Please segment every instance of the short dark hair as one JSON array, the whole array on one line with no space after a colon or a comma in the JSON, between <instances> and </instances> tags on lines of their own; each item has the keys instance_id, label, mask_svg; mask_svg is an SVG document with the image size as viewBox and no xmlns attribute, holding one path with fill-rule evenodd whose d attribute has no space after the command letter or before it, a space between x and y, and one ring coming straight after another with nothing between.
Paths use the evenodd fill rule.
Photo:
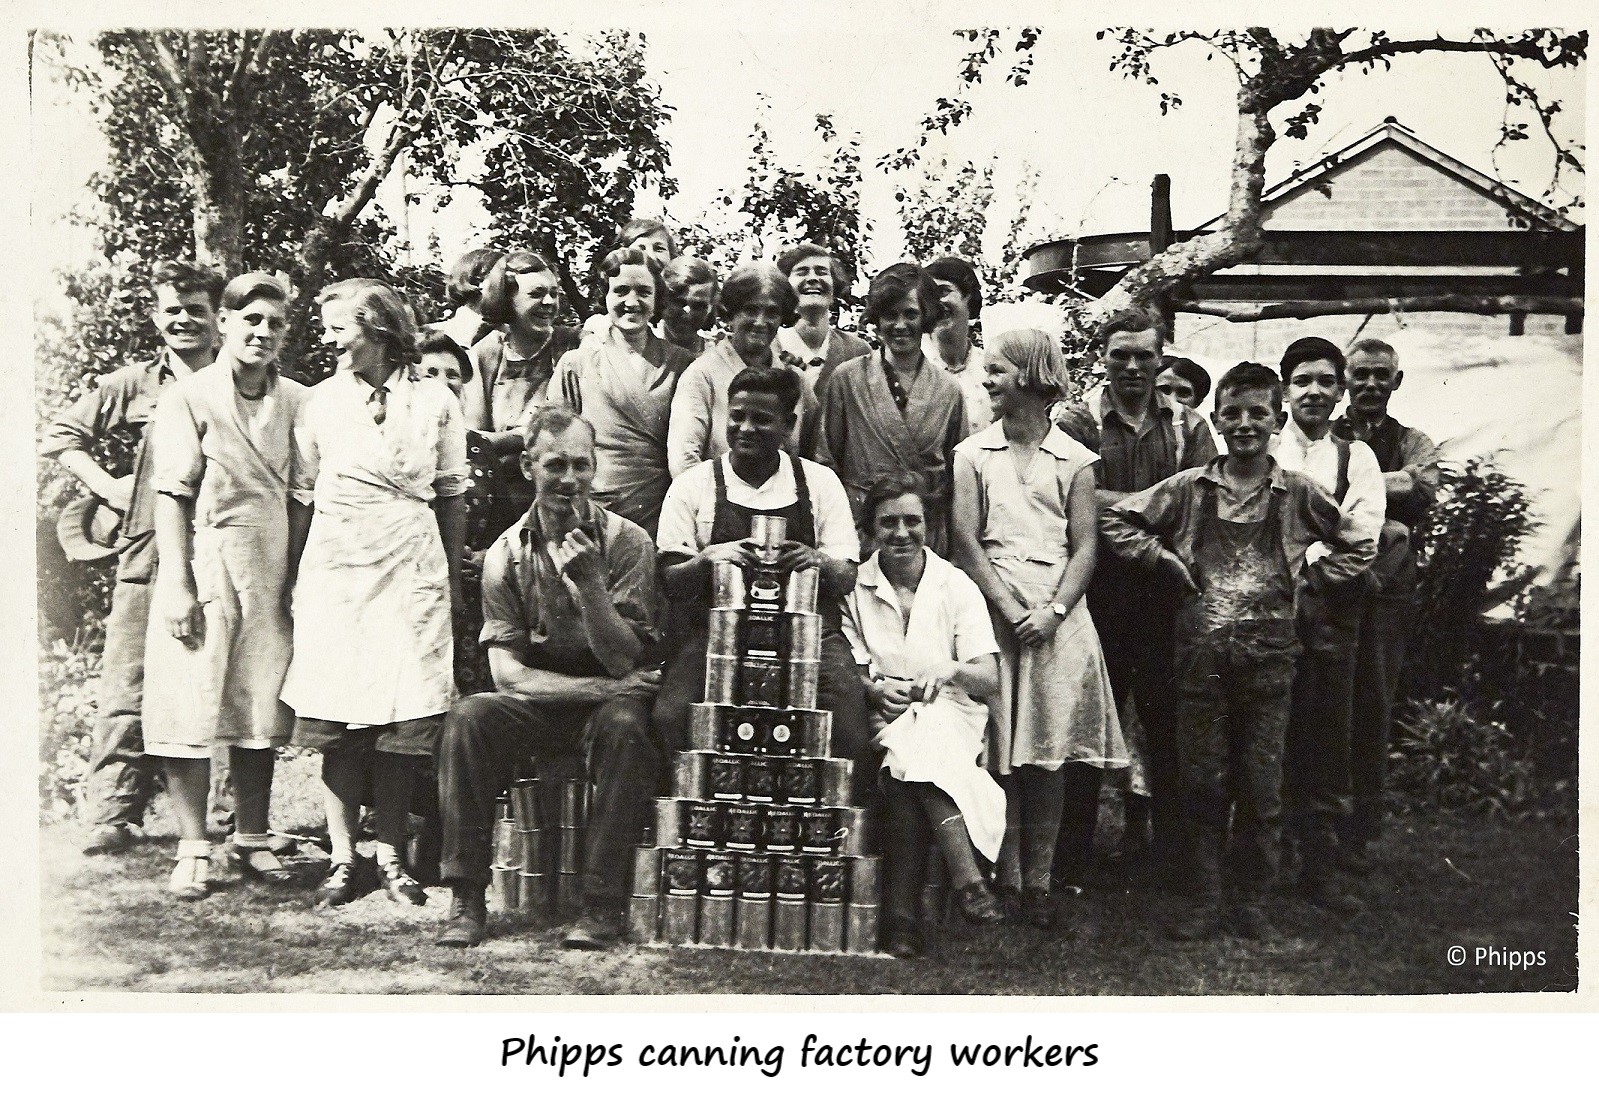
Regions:
<instances>
[{"instance_id":1,"label":"short dark hair","mask_svg":"<svg viewBox=\"0 0 1599 1102\"><path fill-rule=\"evenodd\" d=\"M649 271L653 279L655 295L651 321L658 319L663 308L667 290L663 277L663 270L658 258L632 245L611 250L596 264L596 285L602 305L607 294L609 281L618 275L622 267L630 265L643 266Z\"/></svg>"},{"instance_id":2,"label":"short dark hair","mask_svg":"<svg viewBox=\"0 0 1599 1102\"><path fill-rule=\"evenodd\" d=\"M923 333L931 332L944 315L944 309L936 286L923 268L911 263L897 263L886 268L871 280L862 319L875 325L879 322L881 315L904 297L914 294L922 314L921 325Z\"/></svg>"},{"instance_id":3,"label":"short dark hair","mask_svg":"<svg viewBox=\"0 0 1599 1102\"><path fill-rule=\"evenodd\" d=\"M967 261L959 257L945 256L934 260L925 266L924 270L931 279L952 283L962 294L965 299L969 317L974 320L979 318L982 305L981 283L975 268Z\"/></svg>"},{"instance_id":4,"label":"short dark hair","mask_svg":"<svg viewBox=\"0 0 1599 1102\"><path fill-rule=\"evenodd\" d=\"M675 236L663 221L649 218L634 218L625 223L619 230L610 251L631 247L640 239L657 233L664 234L667 242L669 257L675 258L680 254Z\"/></svg>"},{"instance_id":5,"label":"short dark hair","mask_svg":"<svg viewBox=\"0 0 1599 1102\"><path fill-rule=\"evenodd\" d=\"M1292 342L1283 353L1280 362L1281 378L1284 384L1288 383L1294 370L1302 364L1322 360L1333 363L1339 383L1343 384L1346 364L1343 352L1329 340L1314 336L1300 338Z\"/></svg>"},{"instance_id":6,"label":"short dark hair","mask_svg":"<svg viewBox=\"0 0 1599 1102\"><path fill-rule=\"evenodd\" d=\"M863 523L868 530L874 523L877 510L883 503L910 494L921 500L925 513L931 511L933 503L928 488L927 481L919 472L907 470L888 472L878 478L867 489L862 508Z\"/></svg>"},{"instance_id":7,"label":"short dark hair","mask_svg":"<svg viewBox=\"0 0 1599 1102\"><path fill-rule=\"evenodd\" d=\"M446 295L453 306L476 306L481 299L483 283L494 266L505 254L501 249L480 248L466 252L450 266L446 281Z\"/></svg>"},{"instance_id":8,"label":"short dark hair","mask_svg":"<svg viewBox=\"0 0 1599 1102\"><path fill-rule=\"evenodd\" d=\"M431 354L447 354L455 357L460 365L462 382L466 382L472 380L474 372L470 355L456 340L447 333L436 329L430 329L423 332L417 345L419 358Z\"/></svg>"},{"instance_id":9,"label":"short dark hair","mask_svg":"<svg viewBox=\"0 0 1599 1102\"><path fill-rule=\"evenodd\" d=\"M580 414L563 405L548 405L538 407L529 417L523 428L523 452L531 452L541 435L559 435L575 424L582 424L587 428L592 442L598 438L593 425Z\"/></svg>"},{"instance_id":10,"label":"short dark hair","mask_svg":"<svg viewBox=\"0 0 1599 1102\"><path fill-rule=\"evenodd\" d=\"M1345 358L1358 354L1386 356L1397 368L1398 360L1398 353L1391 344L1377 338L1364 338L1354 343L1349 349Z\"/></svg>"},{"instance_id":11,"label":"short dark hair","mask_svg":"<svg viewBox=\"0 0 1599 1102\"><path fill-rule=\"evenodd\" d=\"M226 282L223 276L213 268L188 259L171 259L157 262L152 269L149 284L152 293L160 286L169 286L179 294L206 292L214 311L219 308L224 287Z\"/></svg>"},{"instance_id":12,"label":"short dark hair","mask_svg":"<svg viewBox=\"0 0 1599 1102\"><path fill-rule=\"evenodd\" d=\"M817 258L826 258L829 262L834 285L835 298L841 299L848 294L851 278L847 268L837 255L827 248L814 242L806 241L793 246L780 255L777 261L778 268L786 278L790 276L794 267L806 259Z\"/></svg>"},{"instance_id":13,"label":"short dark hair","mask_svg":"<svg viewBox=\"0 0 1599 1102\"><path fill-rule=\"evenodd\" d=\"M548 272L555 276L554 268L542 254L529 250L516 250L506 254L496 261L484 281L478 309L483 320L492 325L505 325L513 320L512 304L518 288L514 277L518 274Z\"/></svg>"},{"instance_id":14,"label":"short dark hair","mask_svg":"<svg viewBox=\"0 0 1599 1102\"><path fill-rule=\"evenodd\" d=\"M221 292L221 309L232 311L240 309L255 299L265 299L285 304L289 301L290 293L289 288L283 280L271 273L256 271L242 274L229 281Z\"/></svg>"},{"instance_id":15,"label":"short dark hair","mask_svg":"<svg viewBox=\"0 0 1599 1102\"><path fill-rule=\"evenodd\" d=\"M669 294L680 294L689 287L706 284L712 285L713 294L720 289L720 279L714 267L704 260L697 257L682 255L670 261L662 270L662 278Z\"/></svg>"},{"instance_id":16,"label":"short dark hair","mask_svg":"<svg viewBox=\"0 0 1599 1102\"><path fill-rule=\"evenodd\" d=\"M1134 307L1117 311L1102 322L1092 341L1092 348L1103 349L1111 337L1119 333L1135 333L1153 330L1157 332L1159 342L1163 347L1169 336L1165 323L1158 315L1146 309Z\"/></svg>"},{"instance_id":17,"label":"short dark hair","mask_svg":"<svg viewBox=\"0 0 1599 1102\"><path fill-rule=\"evenodd\" d=\"M1195 402L1202 402L1211 391L1212 383L1209 374L1201 365L1190 359L1178 356L1162 356L1160 371L1171 370L1190 383L1194 390Z\"/></svg>"},{"instance_id":18,"label":"short dark hair","mask_svg":"<svg viewBox=\"0 0 1599 1102\"><path fill-rule=\"evenodd\" d=\"M744 367L734 376L729 385L728 396L729 402L739 393L756 393L776 396L785 412L791 412L799 405L802 393L802 383L798 373L784 366L768 366Z\"/></svg>"},{"instance_id":19,"label":"short dark hair","mask_svg":"<svg viewBox=\"0 0 1599 1102\"><path fill-rule=\"evenodd\" d=\"M1270 368L1258 363L1245 361L1228 370L1216 385L1216 406L1219 411L1225 395L1233 391L1247 389L1268 389L1272 394L1274 403L1280 410L1282 403L1283 386L1280 376Z\"/></svg>"},{"instance_id":20,"label":"short dark hair","mask_svg":"<svg viewBox=\"0 0 1599 1102\"><path fill-rule=\"evenodd\" d=\"M783 312L785 325L792 325L797 318L798 296L780 269L768 262L755 262L738 265L729 276L721 290L718 302L718 313L723 323L730 324L739 312L764 291L772 293L776 298Z\"/></svg>"}]
</instances>

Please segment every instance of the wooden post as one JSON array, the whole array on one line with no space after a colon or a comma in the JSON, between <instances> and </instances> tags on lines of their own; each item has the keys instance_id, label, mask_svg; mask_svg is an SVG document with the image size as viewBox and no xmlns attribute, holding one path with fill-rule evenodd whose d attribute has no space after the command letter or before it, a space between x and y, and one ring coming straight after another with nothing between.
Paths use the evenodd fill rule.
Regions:
<instances>
[{"instance_id":1,"label":"wooden post","mask_svg":"<svg viewBox=\"0 0 1599 1102\"><path fill-rule=\"evenodd\" d=\"M1170 176L1161 172L1153 177L1152 184L1149 248L1151 257L1158 255L1170 246L1174 239L1170 197ZM1172 305L1173 295L1163 293L1151 302L1151 307L1156 310L1163 321L1169 337L1174 337L1175 312Z\"/></svg>"}]
</instances>

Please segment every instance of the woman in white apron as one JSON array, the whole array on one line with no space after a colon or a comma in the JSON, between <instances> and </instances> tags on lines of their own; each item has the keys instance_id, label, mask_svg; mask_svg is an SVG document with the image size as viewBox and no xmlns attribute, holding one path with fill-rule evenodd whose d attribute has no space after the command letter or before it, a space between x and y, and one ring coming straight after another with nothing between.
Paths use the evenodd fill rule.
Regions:
<instances>
[{"instance_id":1,"label":"woman in white apron","mask_svg":"<svg viewBox=\"0 0 1599 1102\"><path fill-rule=\"evenodd\" d=\"M278 699L288 662L292 635L283 603L288 537L287 494L292 426L306 387L278 375L276 360L286 329L287 289L272 275L248 272L225 287L219 321L224 344L215 363L176 383L161 401L151 437L156 539L161 562L146 645L143 715L147 754L162 758L181 841L168 889L182 899L199 899L209 893L206 813L212 747L226 745L235 797L235 831L231 842L246 878L288 884L293 878L268 848L268 810L276 747L288 741L292 717Z\"/></svg>"},{"instance_id":2,"label":"woman in white apron","mask_svg":"<svg viewBox=\"0 0 1599 1102\"><path fill-rule=\"evenodd\" d=\"M282 693L297 717L293 742L320 750L333 865L318 897L333 907L351 901L366 887L354 846L361 805L372 806L376 822L376 861L382 886L395 901L422 905L426 894L400 864L413 783L421 762L432 756L444 717L454 699L452 608L458 601L467 469L461 407L441 380L416 377L417 335L409 306L388 286L365 280L334 284L319 296L326 338L340 350L337 373L310 390L294 427L290 562L298 562L293 601L295 654Z\"/></svg>"},{"instance_id":3,"label":"woman in white apron","mask_svg":"<svg viewBox=\"0 0 1599 1102\"><path fill-rule=\"evenodd\" d=\"M965 574L926 548L929 509L926 482L913 472L896 472L881 479L865 493L863 520L877 550L858 571L856 586L845 602L844 631L864 672L876 746L882 749L887 833L887 947L893 956L918 957L923 947L917 916L929 843L939 846L962 915L975 924L994 924L1004 913L983 879L973 849L992 862L998 858L1005 831L1005 794L982 765L988 710L982 700L999 692L998 648L982 593Z\"/></svg>"}]
</instances>

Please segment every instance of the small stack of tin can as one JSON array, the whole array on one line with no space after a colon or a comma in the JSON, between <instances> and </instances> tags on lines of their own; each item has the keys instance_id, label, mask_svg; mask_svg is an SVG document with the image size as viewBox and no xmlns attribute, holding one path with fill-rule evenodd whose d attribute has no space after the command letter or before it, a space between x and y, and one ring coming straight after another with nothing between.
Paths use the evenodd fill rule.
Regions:
<instances>
[{"instance_id":1,"label":"small stack of tin can","mask_svg":"<svg viewBox=\"0 0 1599 1102\"><path fill-rule=\"evenodd\" d=\"M715 564L704 702L692 706L691 749L674 756L672 795L657 800L654 843L637 848L629 915L630 931L635 941L748 949L864 953L877 951L882 859L868 853L866 812L849 803L851 762L829 756L832 715L816 708L821 633L815 568L782 575L762 565L750 577L736 564ZM769 564L783 539L783 519L757 516L752 538Z\"/></svg>"},{"instance_id":2,"label":"small stack of tin can","mask_svg":"<svg viewBox=\"0 0 1599 1102\"><path fill-rule=\"evenodd\" d=\"M587 781L583 778L556 775L544 778L518 779L498 802L491 873L496 903L500 910L544 922L564 921L580 911L583 843L588 801Z\"/></svg>"}]
</instances>

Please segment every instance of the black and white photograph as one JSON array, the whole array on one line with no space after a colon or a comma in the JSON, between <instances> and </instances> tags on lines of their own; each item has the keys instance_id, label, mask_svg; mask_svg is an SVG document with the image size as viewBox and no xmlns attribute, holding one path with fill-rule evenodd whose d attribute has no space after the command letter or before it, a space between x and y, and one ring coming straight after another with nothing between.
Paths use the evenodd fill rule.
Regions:
<instances>
[{"instance_id":1,"label":"black and white photograph","mask_svg":"<svg viewBox=\"0 0 1599 1102\"><path fill-rule=\"evenodd\" d=\"M1588 33L1571 10L1503 6L1497 23L1209 10L1098 15L1016 5L649 5L540 10L279 11L277 26L176 4L149 22L30 11L20 193L30 236L15 262L31 324L33 438L18 382L18 500L33 462L33 544L18 513L16 563L35 562L19 689L37 694L37 757L12 763L37 781L16 839L38 890L37 1001L86 996L455 996L1013 996L1578 995L1580 611Z\"/></svg>"}]
</instances>

